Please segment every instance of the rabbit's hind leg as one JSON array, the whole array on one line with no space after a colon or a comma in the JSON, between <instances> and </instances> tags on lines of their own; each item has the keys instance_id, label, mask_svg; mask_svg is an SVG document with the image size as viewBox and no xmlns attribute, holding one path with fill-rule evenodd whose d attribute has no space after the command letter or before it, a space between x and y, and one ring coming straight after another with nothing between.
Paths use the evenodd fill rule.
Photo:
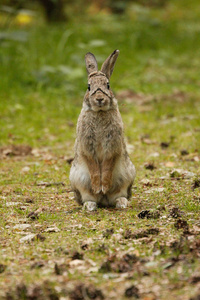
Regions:
<instances>
[{"instance_id":1,"label":"rabbit's hind leg","mask_svg":"<svg viewBox=\"0 0 200 300\"><path fill-rule=\"evenodd\" d=\"M128 184L125 185L119 189L119 188L111 193L107 195L109 201L108 201L110 206L113 206L117 208L121 208L121 209L125 208L129 205L129 201L128 201L130 194L129 196L130 190L130 185L126 185Z\"/></svg>"},{"instance_id":2,"label":"rabbit's hind leg","mask_svg":"<svg viewBox=\"0 0 200 300\"><path fill-rule=\"evenodd\" d=\"M120 197L116 199L116 208L123 209L128 207L129 203L129 201L124 197Z\"/></svg>"},{"instance_id":3,"label":"rabbit's hind leg","mask_svg":"<svg viewBox=\"0 0 200 300\"><path fill-rule=\"evenodd\" d=\"M90 188L82 186L79 185L79 190L77 194L76 192L76 196L78 196L78 200L75 196L75 200L80 204L83 205L83 209L90 211L92 211L96 210L97 206L98 199L98 195L93 194L93 193L90 186ZM79 202L80 201L82 202Z\"/></svg>"},{"instance_id":4,"label":"rabbit's hind leg","mask_svg":"<svg viewBox=\"0 0 200 300\"><path fill-rule=\"evenodd\" d=\"M84 205L84 208L88 209L89 211L94 210L95 210L96 206L96 204L98 201L98 195L93 193L92 189L90 175L89 171L86 165L83 162L72 166L70 173L70 179L73 191L74 191L74 197L77 202L81 205ZM84 203L88 202L95 203L92 205L93 204L89 205Z\"/></svg>"},{"instance_id":5,"label":"rabbit's hind leg","mask_svg":"<svg viewBox=\"0 0 200 300\"><path fill-rule=\"evenodd\" d=\"M77 189L73 191L74 193L74 198L76 202L80 205L82 205L82 198L80 193Z\"/></svg>"},{"instance_id":6,"label":"rabbit's hind leg","mask_svg":"<svg viewBox=\"0 0 200 300\"><path fill-rule=\"evenodd\" d=\"M116 203L116 208L117 208L121 209L126 208L128 207L130 202L127 200L131 198L132 192L132 182L126 189L126 197L119 197L115 199Z\"/></svg>"}]
</instances>

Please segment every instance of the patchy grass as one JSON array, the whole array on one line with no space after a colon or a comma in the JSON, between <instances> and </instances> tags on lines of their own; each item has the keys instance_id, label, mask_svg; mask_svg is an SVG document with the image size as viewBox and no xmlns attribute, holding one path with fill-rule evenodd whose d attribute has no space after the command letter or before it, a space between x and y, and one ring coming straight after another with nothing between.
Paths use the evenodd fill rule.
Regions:
<instances>
[{"instance_id":1,"label":"patchy grass","mask_svg":"<svg viewBox=\"0 0 200 300\"><path fill-rule=\"evenodd\" d=\"M198 300L200 276L199 260L200 246L200 224L199 220L200 202L199 175L200 148L199 63L199 4L193 0L189 10L185 2L172 1L164 10L144 9L135 13L134 9L129 11L129 20L110 16L98 16L96 20L81 20L81 25L75 23L50 27L38 25L28 28L11 27L6 31L9 37L1 42L0 86L2 98L0 102L0 216L0 299L126 299L130 297L146 300L161 299ZM115 47L121 51L111 83L119 100L119 106L123 117L130 156L138 171L130 206L127 210L101 209L92 213L83 212L73 199L68 178L75 136L75 127L87 81L85 74L83 56L88 51L94 52L101 63Z\"/></svg>"}]
</instances>

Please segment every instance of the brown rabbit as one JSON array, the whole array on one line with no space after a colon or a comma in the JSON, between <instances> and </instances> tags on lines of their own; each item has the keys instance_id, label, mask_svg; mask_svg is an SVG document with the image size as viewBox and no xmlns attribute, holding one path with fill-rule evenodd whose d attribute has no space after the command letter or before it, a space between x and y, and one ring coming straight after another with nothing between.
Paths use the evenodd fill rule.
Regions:
<instances>
[{"instance_id":1,"label":"brown rabbit","mask_svg":"<svg viewBox=\"0 0 200 300\"><path fill-rule=\"evenodd\" d=\"M88 89L85 95L81 112L78 119L77 128L77 136L75 144L75 157L70 172L70 179L75 198L78 203L83 205L85 209L92 211L96 209L97 205L102 206L114 206L118 208L126 208L128 204L128 200L131 195L131 188L136 174L135 169L128 155L124 139L123 124L121 116L119 111L117 102L110 88L109 81L111 75L113 71L116 60L119 54L119 50L115 50L106 60L103 64L99 72L96 59L92 53L87 53L85 58L88 75Z\"/></svg>"}]
</instances>

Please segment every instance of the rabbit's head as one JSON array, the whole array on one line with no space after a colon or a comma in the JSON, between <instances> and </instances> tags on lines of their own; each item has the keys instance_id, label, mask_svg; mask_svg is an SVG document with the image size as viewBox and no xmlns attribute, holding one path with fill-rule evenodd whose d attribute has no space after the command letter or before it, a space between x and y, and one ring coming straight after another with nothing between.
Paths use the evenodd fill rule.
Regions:
<instances>
[{"instance_id":1,"label":"rabbit's head","mask_svg":"<svg viewBox=\"0 0 200 300\"><path fill-rule=\"evenodd\" d=\"M119 54L119 50L115 50L106 60L103 64L100 71L98 71L98 67L97 62L95 57L91 52L87 53L85 57L86 67L88 74L88 89L85 96L85 101L88 108L94 111L106 111L112 108L116 105L116 101L112 92L110 89L109 80L114 68L115 63L117 58Z\"/></svg>"}]
</instances>

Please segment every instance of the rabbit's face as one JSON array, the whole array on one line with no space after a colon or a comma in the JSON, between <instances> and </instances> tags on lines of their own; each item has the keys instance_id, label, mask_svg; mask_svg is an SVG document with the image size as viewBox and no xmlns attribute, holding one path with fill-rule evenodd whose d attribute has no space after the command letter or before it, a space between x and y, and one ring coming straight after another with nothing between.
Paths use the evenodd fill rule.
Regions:
<instances>
[{"instance_id":1,"label":"rabbit's face","mask_svg":"<svg viewBox=\"0 0 200 300\"><path fill-rule=\"evenodd\" d=\"M99 72L95 75L90 78L89 79L88 86L87 97L89 101L89 104L92 110L97 111L103 110L104 111L109 110L112 104L113 95L111 90L110 89L109 82L106 76L105 76Z\"/></svg>"}]
</instances>

